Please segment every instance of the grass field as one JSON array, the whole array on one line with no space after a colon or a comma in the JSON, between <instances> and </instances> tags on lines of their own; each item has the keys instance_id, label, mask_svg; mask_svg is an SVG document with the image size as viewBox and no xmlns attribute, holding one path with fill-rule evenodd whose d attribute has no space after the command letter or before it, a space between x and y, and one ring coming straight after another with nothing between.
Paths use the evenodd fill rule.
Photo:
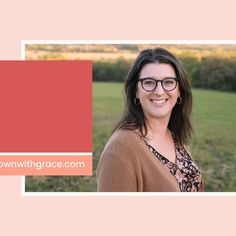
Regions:
<instances>
[{"instance_id":1,"label":"grass field","mask_svg":"<svg viewBox=\"0 0 236 236\"><path fill-rule=\"evenodd\" d=\"M218 191L227 192L236 191L236 94L230 93L193 89L194 100L193 113L193 121L195 132L192 141L190 145L193 158L198 164L202 172L206 191ZM95 172L99 158L103 148L111 133L112 129L121 116L123 108L123 85L116 83L93 83L93 165L94 173L93 177L82 177L78 176L66 177L26 177L26 191L73 191L77 192L82 191L96 191Z\"/></svg>"}]
</instances>

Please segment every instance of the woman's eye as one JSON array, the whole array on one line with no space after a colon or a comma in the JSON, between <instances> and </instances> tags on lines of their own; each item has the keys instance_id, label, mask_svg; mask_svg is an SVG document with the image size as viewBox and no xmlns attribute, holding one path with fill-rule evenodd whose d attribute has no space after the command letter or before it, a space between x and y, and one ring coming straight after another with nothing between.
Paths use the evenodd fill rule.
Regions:
<instances>
[{"instance_id":1,"label":"woman's eye","mask_svg":"<svg viewBox=\"0 0 236 236\"><path fill-rule=\"evenodd\" d=\"M172 79L167 79L169 80L165 80L164 83L167 85L175 83L174 82L174 80Z\"/></svg>"},{"instance_id":2,"label":"woman's eye","mask_svg":"<svg viewBox=\"0 0 236 236\"><path fill-rule=\"evenodd\" d=\"M147 85L154 85L155 83L155 82L151 80L148 80L144 82L146 86Z\"/></svg>"}]
</instances>

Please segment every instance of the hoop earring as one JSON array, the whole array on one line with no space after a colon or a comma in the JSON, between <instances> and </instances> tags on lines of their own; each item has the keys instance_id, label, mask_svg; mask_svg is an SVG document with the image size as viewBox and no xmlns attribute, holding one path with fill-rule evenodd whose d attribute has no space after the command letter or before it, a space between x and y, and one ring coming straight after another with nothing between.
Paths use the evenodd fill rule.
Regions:
<instances>
[{"instance_id":1,"label":"hoop earring","mask_svg":"<svg viewBox=\"0 0 236 236\"><path fill-rule=\"evenodd\" d=\"M134 103L136 106L140 105L140 100L139 99L135 97L134 99Z\"/></svg>"},{"instance_id":2,"label":"hoop earring","mask_svg":"<svg viewBox=\"0 0 236 236\"><path fill-rule=\"evenodd\" d=\"M177 102L176 102L178 105L182 103L182 99L183 98L179 97L177 98Z\"/></svg>"}]
</instances>

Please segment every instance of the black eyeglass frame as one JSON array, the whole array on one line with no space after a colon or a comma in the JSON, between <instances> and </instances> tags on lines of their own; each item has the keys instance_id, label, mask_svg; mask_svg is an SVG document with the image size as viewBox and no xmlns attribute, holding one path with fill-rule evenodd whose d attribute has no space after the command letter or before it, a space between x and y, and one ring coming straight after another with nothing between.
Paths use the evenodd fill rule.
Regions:
<instances>
[{"instance_id":1,"label":"black eyeglass frame","mask_svg":"<svg viewBox=\"0 0 236 236\"><path fill-rule=\"evenodd\" d=\"M177 87L177 83L178 83L179 79L174 77L169 77L165 78L162 80L157 80L151 77L147 77L145 78L141 78L137 80L141 82L141 83L142 88L146 91L149 92L151 92L155 90L158 84L158 82L160 82L162 87L165 91L172 91ZM169 80L170 79L174 79L176 82L175 86L174 88L170 90L166 90L163 85L163 82L167 80ZM148 80L146 79L155 81L156 85L155 85L154 89L150 90L146 90L143 85L143 81Z\"/></svg>"}]
</instances>

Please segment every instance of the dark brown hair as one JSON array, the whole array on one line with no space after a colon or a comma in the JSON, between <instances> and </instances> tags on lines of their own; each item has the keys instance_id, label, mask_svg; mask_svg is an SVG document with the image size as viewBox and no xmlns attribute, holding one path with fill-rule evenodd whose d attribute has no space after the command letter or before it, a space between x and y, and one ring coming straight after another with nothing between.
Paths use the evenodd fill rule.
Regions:
<instances>
[{"instance_id":1,"label":"dark brown hair","mask_svg":"<svg viewBox=\"0 0 236 236\"><path fill-rule=\"evenodd\" d=\"M168 125L168 127L172 133L176 141L181 144L187 144L190 137L193 131L190 118L192 107L192 94L190 85L185 71L180 61L171 53L167 50L163 48L146 49L141 51L131 68L127 76L125 83L126 104L125 109L123 116L121 120L117 125L114 130L121 129L126 129L131 130L138 129L144 137L147 135L147 121L143 112L141 105L137 105L133 102L136 97L137 83L142 69L146 64L155 63L159 63L168 64L172 66L177 76L179 85L180 93L182 100L181 104L176 104L173 109L171 115Z\"/></svg>"}]
</instances>

